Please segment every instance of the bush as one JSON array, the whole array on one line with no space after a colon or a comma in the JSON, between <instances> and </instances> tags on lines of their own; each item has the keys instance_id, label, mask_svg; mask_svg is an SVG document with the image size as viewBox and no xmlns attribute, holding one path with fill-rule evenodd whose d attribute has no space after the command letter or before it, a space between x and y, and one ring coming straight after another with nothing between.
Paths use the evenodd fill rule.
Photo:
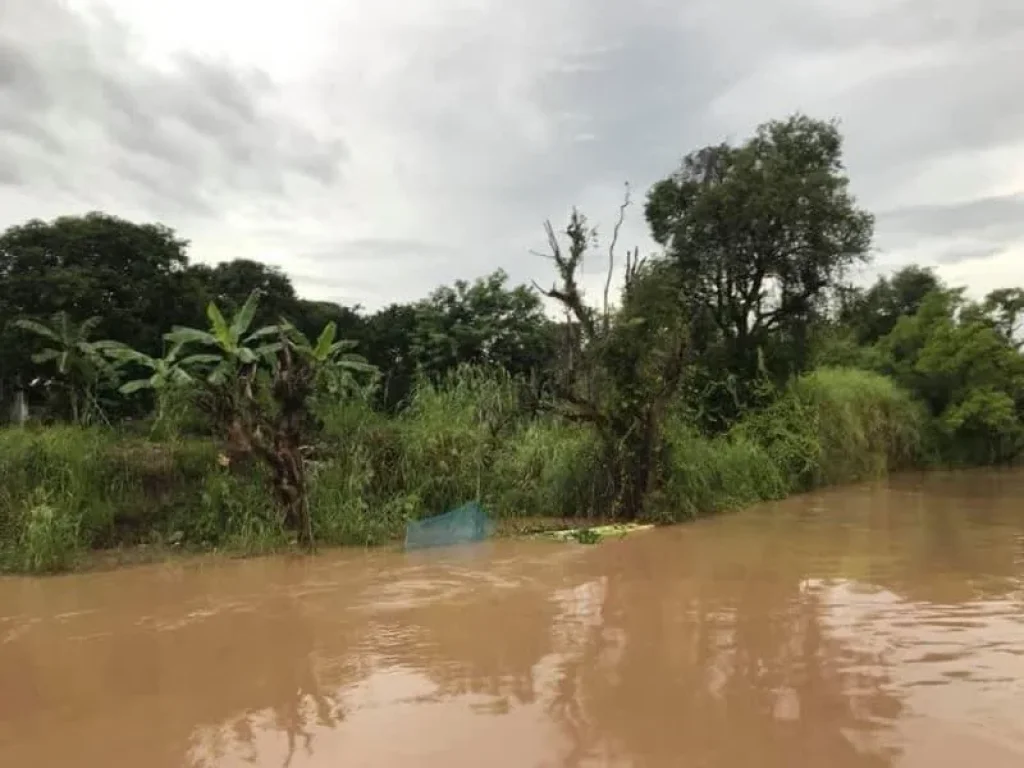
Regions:
<instances>
[{"instance_id":1,"label":"bush","mask_svg":"<svg viewBox=\"0 0 1024 768\"><path fill-rule=\"evenodd\" d=\"M804 490L819 486L868 479L913 464L920 454L925 418L923 409L890 379L867 371L845 368L827 368L813 371L793 381L776 401L765 410L750 414L734 428L733 433L763 446L789 482L790 490Z\"/></svg>"},{"instance_id":2,"label":"bush","mask_svg":"<svg viewBox=\"0 0 1024 768\"><path fill-rule=\"evenodd\" d=\"M324 425L323 459L315 464L311 503L320 540L333 543L373 543L399 535L406 521L440 513L471 500L480 500L491 513L503 517L542 516L583 516L592 513L600 496L602 466L596 453L596 442L587 430L545 418L526 419L520 404L520 386L505 373L463 367L436 385L422 379L413 390L408 408L395 418L386 417L361 402L338 403L324 408L320 416Z\"/></svg>"},{"instance_id":3,"label":"bush","mask_svg":"<svg viewBox=\"0 0 1024 768\"><path fill-rule=\"evenodd\" d=\"M517 431L513 438L504 442L495 457L488 478L486 500L488 506L503 517L537 516L571 518L597 515L609 486L598 448L598 443L593 433L578 426L559 423L552 420L539 420Z\"/></svg>"}]
</instances>

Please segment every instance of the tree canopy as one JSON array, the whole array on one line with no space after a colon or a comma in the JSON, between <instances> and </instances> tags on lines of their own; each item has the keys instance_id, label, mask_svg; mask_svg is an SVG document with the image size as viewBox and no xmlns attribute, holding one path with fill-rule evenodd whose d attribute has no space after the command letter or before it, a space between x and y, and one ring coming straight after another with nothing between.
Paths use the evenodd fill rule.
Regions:
<instances>
[{"instance_id":1,"label":"tree canopy","mask_svg":"<svg viewBox=\"0 0 1024 768\"><path fill-rule=\"evenodd\" d=\"M688 293L694 297L701 320L694 341L708 355L711 383L728 382L731 397L719 402L719 416L729 419L752 397L745 385L756 378L759 361L766 361L769 372L779 380L807 366L807 327L822 313L830 291L838 287L845 270L868 259L874 218L855 204L842 161L842 141L837 125L799 115L760 126L753 137L737 147L722 143L687 154L679 170L650 188L645 211L652 235L678 267Z\"/></svg>"}]
</instances>

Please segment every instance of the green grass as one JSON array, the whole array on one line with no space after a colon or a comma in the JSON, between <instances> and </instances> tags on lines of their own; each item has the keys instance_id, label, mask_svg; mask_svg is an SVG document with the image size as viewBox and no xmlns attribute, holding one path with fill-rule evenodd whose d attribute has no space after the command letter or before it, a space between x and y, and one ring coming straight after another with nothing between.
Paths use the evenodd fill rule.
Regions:
<instances>
[{"instance_id":1,"label":"green grass","mask_svg":"<svg viewBox=\"0 0 1024 768\"><path fill-rule=\"evenodd\" d=\"M721 437L710 439L700 436L682 424L670 424L667 433L669 460L662 488L653 501L651 515L661 522L676 522L729 509L734 509L769 499L783 498L790 490L781 468L763 446L742 435Z\"/></svg>"},{"instance_id":2,"label":"green grass","mask_svg":"<svg viewBox=\"0 0 1024 768\"><path fill-rule=\"evenodd\" d=\"M866 480L914 464L919 455L925 418L923 409L889 379L878 374L851 368L826 368L811 372L793 381L782 395L767 409L750 415L733 430L735 436L746 438L765 448L788 482L790 492L822 486Z\"/></svg>"},{"instance_id":3,"label":"green grass","mask_svg":"<svg viewBox=\"0 0 1024 768\"><path fill-rule=\"evenodd\" d=\"M11 570L51 570L46 561L60 561L55 549L66 549L68 562L77 551L143 544L171 544L182 548L211 549L245 542L257 551L265 550L268 539L283 540L269 496L258 473L233 474L218 465L216 447L207 440L182 440L158 443L97 428L65 427L0 429L0 568ZM41 549L46 541L49 554L25 564L25 549L34 541Z\"/></svg>"},{"instance_id":4,"label":"green grass","mask_svg":"<svg viewBox=\"0 0 1024 768\"><path fill-rule=\"evenodd\" d=\"M708 439L693 432L684 422L670 422L666 431L670 458L661 492L654 497L651 512L656 519L676 521L774 499L816 487L866 480L912 465L918 460L925 411L888 378L858 369L827 368L816 370L793 381L767 409L749 414L725 436Z\"/></svg>"}]
</instances>

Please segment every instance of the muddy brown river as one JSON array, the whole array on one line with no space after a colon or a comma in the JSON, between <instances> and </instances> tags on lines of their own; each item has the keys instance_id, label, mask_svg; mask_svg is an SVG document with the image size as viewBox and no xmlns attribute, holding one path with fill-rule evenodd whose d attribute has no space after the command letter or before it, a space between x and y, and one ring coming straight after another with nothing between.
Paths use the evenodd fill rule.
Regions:
<instances>
[{"instance_id":1,"label":"muddy brown river","mask_svg":"<svg viewBox=\"0 0 1024 768\"><path fill-rule=\"evenodd\" d=\"M1024 471L901 476L881 484L827 491L675 528L650 531L594 546L508 539L458 551L346 551L305 558L191 562L51 578L0 579L0 767L275 766L478 768L549 766L651 766L881 768L1021 768L1024 753Z\"/></svg>"}]
</instances>

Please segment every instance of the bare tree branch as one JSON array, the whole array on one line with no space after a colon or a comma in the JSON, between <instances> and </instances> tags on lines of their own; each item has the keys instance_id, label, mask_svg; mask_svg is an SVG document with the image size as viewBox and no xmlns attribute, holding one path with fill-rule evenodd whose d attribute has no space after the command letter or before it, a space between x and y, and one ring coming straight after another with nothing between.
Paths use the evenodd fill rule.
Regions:
<instances>
[{"instance_id":1,"label":"bare tree branch","mask_svg":"<svg viewBox=\"0 0 1024 768\"><path fill-rule=\"evenodd\" d=\"M624 220L625 212L631 203L630 187L627 181L625 188L624 199L619 208L618 218L613 230L613 235L609 247L608 271L604 288L603 301L603 326L606 333L610 322L609 311L609 293L614 270L615 259L614 255L619 236L620 230Z\"/></svg>"},{"instance_id":2,"label":"bare tree branch","mask_svg":"<svg viewBox=\"0 0 1024 768\"><path fill-rule=\"evenodd\" d=\"M586 219L574 209L565 234L569 236L570 244L568 256L564 253L549 219L543 223L551 252L548 256L555 262L562 283L561 287L554 286L549 290L545 290L534 284L542 294L560 302L572 315L579 324L588 342L595 340L596 330L593 317L583 302L576 276L592 236L592 231L586 225Z\"/></svg>"}]
</instances>

